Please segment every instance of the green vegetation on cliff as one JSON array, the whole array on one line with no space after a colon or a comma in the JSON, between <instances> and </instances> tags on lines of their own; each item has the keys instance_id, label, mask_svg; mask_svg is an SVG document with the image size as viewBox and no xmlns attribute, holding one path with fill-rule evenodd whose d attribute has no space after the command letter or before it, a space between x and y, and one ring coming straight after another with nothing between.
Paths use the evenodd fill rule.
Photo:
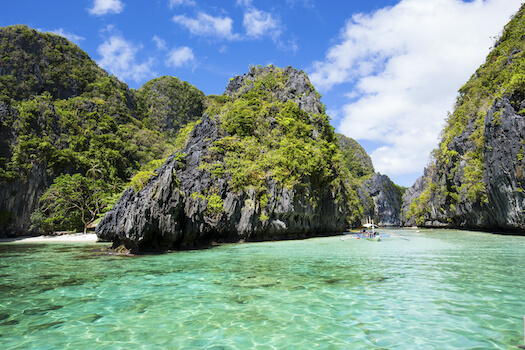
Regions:
<instances>
[{"instance_id":1,"label":"green vegetation on cliff","mask_svg":"<svg viewBox=\"0 0 525 350\"><path fill-rule=\"evenodd\" d=\"M483 65L475 72L467 83L460 89L453 112L448 116L439 147L433 151L434 162L429 169L424 191L411 204L407 215L408 219L415 218L419 225L429 218L430 210L429 200L433 199L433 203L439 203L439 211L452 221L459 203L469 202L481 207L487 204L486 184L483 182L485 142L484 135L485 119L487 112L492 106L495 100L504 97L509 98L514 108L521 115L525 115L525 111L518 105L525 97L525 41L523 35L525 31L525 6L522 6L506 26ZM498 111L495 115L495 123L498 123Z\"/></svg>"},{"instance_id":2,"label":"green vegetation on cliff","mask_svg":"<svg viewBox=\"0 0 525 350\"><path fill-rule=\"evenodd\" d=\"M179 134L183 148L171 155L159 169L146 171L135 188L139 191L126 190L121 198L99 223L95 232L102 239L112 241L115 248L123 244L129 251L143 251L190 248L209 245L213 242L230 242L304 238L340 232L362 220L361 190L358 179L353 178L351 165L347 168L335 133L318 95L305 73L290 67L281 68L260 66L251 68L248 73L231 79L223 95L209 97L203 118L188 135L187 142L183 142L185 131ZM360 169L355 176L363 176L371 169ZM350 148L344 150L346 154L352 154Z\"/></svg>"},{"instance_id":3,"label":"green vegetation on cliff","mask_svg":"<svg viewBox=\"0 0 525 350\"><path fill-rule=\"evenodd\" d=\"M61 99L79 95L83 92L93 90L94 86L89 86L107 75L88 55L66 39L57 35L48 33L40 33L23 25L16 25L0 29L0 102L8 103L12 100L23 100L42 93L46 91L50 93L52 97Z\"/></svg>"},{"instance_id":4,"label":"green vegetation on cliff","mask_svg":"<svg viewBox=\"0 0 525 350\"><path fill-rule=\"evenodd\" d=\"M136 91L138 112L142 117L142 121L145 126L153 130L164 132L170 137L174 137L180 129L189 123L193 122L202 115L205 107L205 94L186 82L183 82L174 77L166 76L154 79L146 83Z\"/></svg>"},{"instance_id":5,"label":"green vegetation on cliff","mask_svg":"<svg viewBox=\"0 0 525 350\"><path fill-rule=\"evenodd\" d=\"M105 196L114 196L120 192L125 184L144 166L155 159L166 158L176 147L178 130L186 124L201 117L205 98L204 94L189 84L170 77L162 77L146 84L139 91L131 90L114 76L110 76L75 45L57 35L40 33L25 26L18 25L0 29L0 84L0 135L4 138L0 142L0 184L7 185L15 181L26 181L35 164L44 164L48 177L56 178L54 187L64 184L62 174L81 175L87 182L89 169L96 165L100 172L99 177L108 187L105 192ZM68 218L77 215L72 211L65 211L64 220L48 220L50 229L78 229L83 227Z\"/></svg>"},{"instance_id":6,"label":"green vegetation on cliff","mask_svg":"<svg viewBox=\"0 0 525 350\"><path fill-rule=\"evenodd\" d=\"M282 102L272 93L274 88L284 84L287 78L281 69L273 68L264 73L256 72L256 79L245 83L251 89L238 96L223 96L216 98L210 109L217 117L223 129L229 135L216 142L207 162L204 166L215 172L221 172L221 166L226 167L232 178L233 186L237 191L247 187L262 188L266 178L274 178L284 185L290 187L298 184L306 177L319 184L331 181L335 164L332 160L336 151L333 128L329 125L329 118L323 113L309 115L292 101ZM219 164L213 161L224 155L224 161ZM317 137L313 137L315 128Z\"/></svg>"},{"instance_id":7,"label":"green vegetation on cliff","mask_svg":"<svg viewBox=\"0 0 525 350\"><path fill-rule=\"evenodd\" d=\"M308 89L302 93L307 96L312 95L311 103L315 106L309 113L295 101L289 100L283 101L280 94L288 88L292 78L285 69L270 67L253 67L249 73L250 79L245 79L242 84L228 94L211 98L208 109L208 115L215 115L226 135L215 142L201 168L208 170L216 178L222 177L225 172L230 176L233 189L239 191L249 188L254 188L260 201L263 205L267 200L267 179L274 179L284 186L290 188L303 186L310 191L311 200L316 201L316 192L322 192L329 186L341 186L349 177L343 162L343 156L337 144L336 135L313 87L308 82ZM348 186L349 206L353 215L352 220L356 220L361 207L355 191Z\"/></svg>"},{"instance_id":8,"label":"green vegetation on cliff","mask_svg":"<svg viewBox=\"0 0 525 350\"><path fill-rule=\"evenodd\" d=\"M353 178L360 179L373 175L375 172L372 161L370 157L359 143L353 139L341 134L337 134L338 141L342 154L343 160L343 164L350 172Z\"/></svg>"}]
</instances>

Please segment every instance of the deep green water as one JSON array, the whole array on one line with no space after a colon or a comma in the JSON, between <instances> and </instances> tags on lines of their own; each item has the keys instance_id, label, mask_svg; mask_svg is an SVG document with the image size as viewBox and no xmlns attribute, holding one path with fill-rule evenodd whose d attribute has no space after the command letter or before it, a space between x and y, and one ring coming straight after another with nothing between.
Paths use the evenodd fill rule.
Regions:
<instances>
[{"instance_id":1,"label":"deep green water","mask_svg":"<svg viewBox=\"0 0 525 350\"><path fill-rule=\"evenodd\" d=\"M228 245L206 250L137 257L112 256L98 252L106 244L0 243L0 348L6 349L374 349L517 349L516 344L523 343L523 318L525 311L525 237L503 236L482 233L433 230L419 232L396 230L411 241L389 238L381 242L358 240L341 241L339 237L321 238L309 240Z\"/></svg>"}]
</instances>

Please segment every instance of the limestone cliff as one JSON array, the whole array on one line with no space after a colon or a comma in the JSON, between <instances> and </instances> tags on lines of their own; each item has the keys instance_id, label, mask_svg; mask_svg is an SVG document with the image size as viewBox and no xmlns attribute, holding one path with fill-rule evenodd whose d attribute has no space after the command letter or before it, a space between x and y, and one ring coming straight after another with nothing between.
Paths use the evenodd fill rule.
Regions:
<instances>
[{"instance_id":1,"label":"limestone cliff","mask_svg":"<svg viewBox=\"0 0 525 350\"><path fill-rule=\"evenodd\" d=\"M142 190L128 189L111 211L107 213L95 231L100 238L112 241L115 246L122 244L132 251L183 249L219 242L227 242L298 238L330 234L344 231L351 213L347 205L349 197L356 195L348 190L340 177L334 133L317 95L304 72L290 68L254 67L249 73L231 80L224 95L218 96L201 121L189 135L188 142L182 150L170 156Z\"/></svg>"},{"instance_id":2,"label":"limestone cliff","mask_svg":"<svg viewBox=\"0 0 525 350\"><path fill-rule=\"evenodd\" d=\"M352 179L353 185L360 199L360 205L363 210L361 220L371 217L377 223L382 226L399 226L401 223L401 206L404 189L396 185L387 176L375 172L372 160L360 144L352 139L341 134L337 134L338 143L343 157L343 165L349 172L349 178Z\"/></svg>"},{"instance_id":3,"label":"limestone cliff","mask_svg":"<svg viewBox=\"0 0 525 350\"><path fill-rule=\"evenodd\" d=\"M224 241L294 238L340 232L374 211L375 194L369 195L361 184L364 178L373 174L371 160L356 141L339 139L339 146L319 96L304 73L291 68L257 67L246 74L231 79L223 95L206 97L198 89L173 77L156 78L135 91L100 68L78 46L57 35L39 32L22 25L0 28L0 141L0 237L42 233L31 230L31 215L41 209L40 197L59 176L78 174L105 183L104 202L117 195L130 178L140 179L176 149L182 149L166 161L172 168L174 188L178 188L181 202L171 207L179 221L170 229L180 233L166 240L169 244L149 243L141 238L128 244L138 249L196 246L215 240ZM50 232L58 230L80 230L77 211L63 215L50 216L57 219L43 229ZM167 217L153 213L152 222L136 224L147 232L167 224ZM127 191L122 198L142 199L152 185L148 184L141 192ZM129 205L122 202L115 207L119 220ZM185 140L185 135L202 115L205 107L208 113ZM161 197L165 202L155 204L163 208L176 199ZM110 231L106 226L105 237L116 237L118 230ZM150 183L161 177L159 169Z\"/></svg>"},{"instance_id":4,"label":"limestone cliff","mask_svg":"<svg viewBox=\"0 0 525 350\"><path fill-rule=\"evenodd\" d=\"M376 173L364 181L362 186L364 190L370 197L372 199L373 205L369 211L365 213L367 217L372 217L377 224L381 226L397 226L401 225L401 208L404 189L394 184L388 176Z\"/></svg>"},{"instance_id":5,"label":"limestone cliff","mask_svg":"<svg viewBox=\"0 0 525 350\"><path fill-rule=\"evenodd\" d=\"M56 35L39 33L25 26L0 27L0 41L2 60L0 60L0 228L0 236L29 234L30 215L37 208L40 196L51 183L53 179L52 173L46 171L47 164L44 159L26 154L22 158L18 151L25 146L30 132L19 127L28 121L34 127L49 134L51 125L43 125L40 118L27 121L22 119L18 102L26 100L43 93L48 93L53 98L65 99L77 96L85 91L88 85L98 78L104 75L103 71L82 51L65 39ZM18 157L15 162L12 157ZM40 140L42 135L38 135Z\"/></svg>"},{"instance_id":6,"label":"limestone cliff","mask_svg":"<svg viewBox=\"0 0 525 350\"><path fill-rule=\"evenodd\" d=\"M454 111L449 117L438 149L433 152L434 161L425 171L425 175L405 194L403 208L405 224L410 225L480 229L501 232L525 232L525 196L523 192L523 177L525 134L525 78L525 40L523 36L525 29L525 7L522 7L506 26L501 36L486 61L460 90Z\"/></svg>"}]
</instances>

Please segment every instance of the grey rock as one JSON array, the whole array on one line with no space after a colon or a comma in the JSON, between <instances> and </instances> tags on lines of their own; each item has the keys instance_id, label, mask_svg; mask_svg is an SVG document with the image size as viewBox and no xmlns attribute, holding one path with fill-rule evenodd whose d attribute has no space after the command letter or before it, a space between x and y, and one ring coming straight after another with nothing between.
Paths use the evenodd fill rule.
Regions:
<instances>
[{"instance_id":1,"label":"grey rock","mask_svg":"<svg viewBox=\"0 0 525 350\"><path fill-rule=\"evenodd\" d=\"M388 176L376 173L369 179L364 181L363 186L364 190L371 198L373 202L373 209L372 213L368 212L367 214L375 219L375 222L381 226L397 226L401 225L401 215L402 189L398 187L392 182Z\"/></svg>"},{"instance_id":2,"label":"grey rock","mask_svg":"<svg viewBox=\"0 0 525 350\"><path fill-rule=\"evenodd\" d=\"M504 98L496 101L486 115L484 135L485 139L485 150L484 154L485 168L483 175L483 181L486 185L488 200L487 206L483 213L484 225L505 230L517 230L525 232L525 191L524 171L525 161L524 157L525 123L524 117L519 115L508 98ZM499 121L495 120L495 112L501 113ZM519 105L525 101L520 101Z\"/></svg>"},{"instance_id":3,"label":"grey rock","mask_svg":"<svg viewBox=\"0 0 525 350\"><path fill-rule=\"evenodd\" d=\"M302 71L298 71L289 65L288 67L283 68L283 75L287 77L284 87L277 85L272 87L274 93L281 102L285 102L291 100L299 105L300 108L309 113L319 113L323 111L323 107L307 75ZM225 90L225 94L232 97L244 94L250 90L250 85L245 82L255 81L255 75L260 74L266 75L276 69L272 66L260 67L257 69L252 69L247 73L242 76L237 76L231 79ZM244 88L247 84L249 89Z\"/></svg>"},{"instance_id":4,"label":"grey rock","mask_svg":"<svg viewBox=\"0 0 525 350\"><path fill-rule=\"evenodd\" d=\"M426 180L430 173L429 169L425 168L423 176L419 177L411 187L406 190L402 198L402 207L401 224L407 226L416 226L416 221L414 217L408 217L407 215L409 211L410 205L422 194L426 187Z\"/></svg>"},{"instance_id":5,"label":"grey rock","mask_svg":"<svg viewBox=\"0 0 525 350\"><path fill-rule=\"evenodd\" d=\"M198 169L199 160L206 154L206 150L218 136L218 128L213 120L205 116L192 132L190 143L180 152L190 154L183 166L176 160L177 154L172 155L158 171L158 176L151 179L144 189L136 193L132 189L128 189L113 209L103 219L97 227L96 232L100 239L113 242L115 246L123 244L132 251L141 251L194 248L209 245L213 242L257 241L261 240L301 238L340 232L345 228L345 207L343 203L336 204L336 194L328 191L316 206L309 201L309 193L300 196L297 189L286 189L270 178L267 183L269 201L263 208L257 199L254 191L250 189L236 193L229 190L226 179L214 181L209 173ZM208 200L197 194L207 192L212 185L217 189L224 203L222 212L214 213L208 210ZM264 212L268 219L260 218Z\"/></svg>"},{"instance_id":6,"label":"grey rock","mask_svg":"<svg viewBox=\"0 0 525 350\"><path fill-rule=\"evenodd\" d=\"M501 232L525 232L525 213L524 161L525 119L518 113L524 100L514 97L504 97L495 101L486 114L483 133L484 139L484 150L483 154L484 164L482 182L485 188L486 200L481 202L468 197L465 192L461 192L459 202L451 206L440 191L430 191L430 200L426 203L427 213L422 226L477 229ZM415 218L405 217L412 202L427 188L427 182L431 181L443 189L461 188L466 163L462 158L468 152L477 149L468 138L474 130L474 120L466 127L464 132L456 137L447 147L459 153L454 162L437 169L426 169L424 174L406 193L403 199L403 221L405 225L415 225Z\"/></svg>"},{"instance_id":7,"label":"grey rock","mask_svg":"<svg viewBox=\"0 0 525 350\"><path fill-rule=\"evenodd\" d=\"M4 225L0 225L0 237L11 237L31 234L30 229L31 224L30 219L31 213L38 208L39 198L51 184L53 179L46 171L46 167L44 164L36 163L32 166L29 176L25 179L19 179L12 182L2 184L0 187L0 211L9 216L9 220Z\"/></svg>"}]
</instances>

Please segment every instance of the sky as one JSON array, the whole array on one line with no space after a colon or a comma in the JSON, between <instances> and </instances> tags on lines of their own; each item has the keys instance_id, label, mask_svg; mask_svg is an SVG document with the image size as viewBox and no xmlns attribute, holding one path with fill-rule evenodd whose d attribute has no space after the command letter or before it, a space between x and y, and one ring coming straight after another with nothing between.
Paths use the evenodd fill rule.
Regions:
<instances>
[{"instance_id":1,"label":"sky","mask_svg":"<svg viewBox=\"0 0 525 350\"><path fill-rule=\"evenodd\" d=\"M272 64L278 67L290 66L306 72L319 93L337 132L356 139L371 157L376 171L389 176L398 185L409 187L419 177L430 160L431 151L437 147L448 113L452 113L457 92L484 61L505 25L521 6L522 0L336 0L141 0L1 0L0 5L0 27L21 23L42 32L52 32L66 37L75 43L103 68L136 90L153 78L166 75L174 76L195 86L207 95L223 93L230 78L247 73L251 66Z\"/></svg>"}]
</instances>

